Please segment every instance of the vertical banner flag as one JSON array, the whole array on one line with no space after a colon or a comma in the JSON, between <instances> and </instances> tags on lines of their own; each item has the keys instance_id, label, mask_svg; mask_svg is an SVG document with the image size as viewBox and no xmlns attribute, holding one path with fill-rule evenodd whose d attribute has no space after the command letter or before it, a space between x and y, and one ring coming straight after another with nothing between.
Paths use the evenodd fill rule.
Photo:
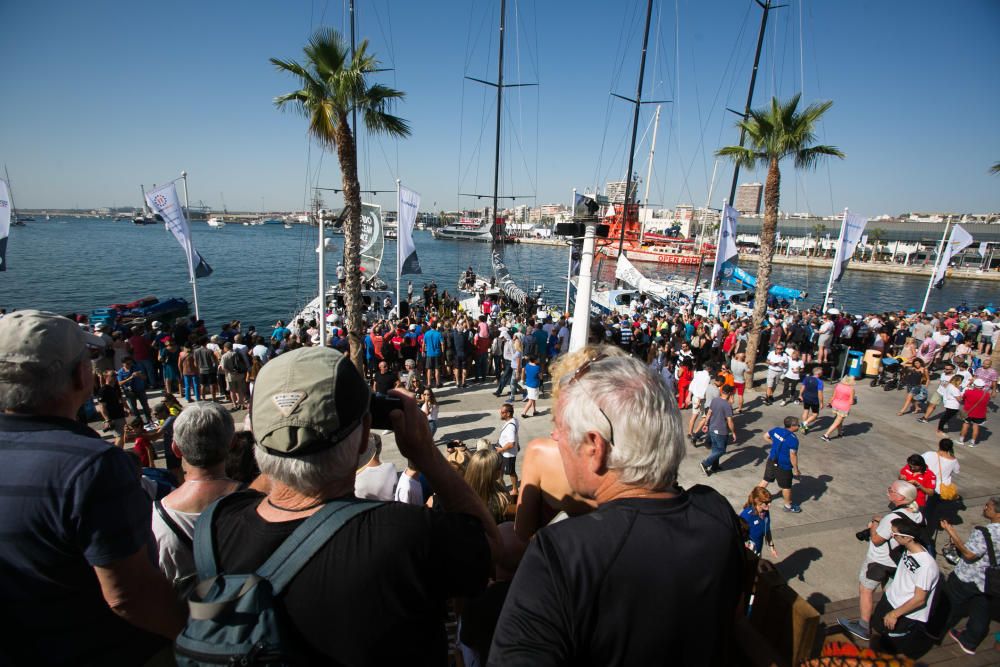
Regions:
<instances>
[{"instance_id":1,"label":"vertical banner flag","mask_svg":"<svg viewBox=\"0 0 1000 667\"><path fill-rule=\"evenodd\" d=\"M936 266L933 281L933 286L938 289L943 288L945 280L947 269L953 256L973 243L973 237L958 224L953 229Z\"/></svg>"},{"instance_id":2,"label":"vertical banner flag","mask_svg":"<svg viewBox=\"0 0 1000 667\"><path fill-rule=\"evenodd\" d=\"M360 269L363 281L374 278L378 273L382 263L384 251L384 233L381 210L380 206L372 204L362 203L360 219Z\"/></svg>"},{"instance_id":3,"label":"vertical banner flag","mask_svg":"<svg viewBox=\"0 0 1000 667\"><path fill-rule=\"evenodd\" d=\"M8 187L6 181L0 180L0 271L6 271L6 251L10 227L11 217L11 207Z\"/></svg>"},{"instance_id":4,"label":"vertical banner flag","mask_svg":"<svg viewBox=\"0 0 1000 667\"><path fill-rule=\"evenodd\" d=\"M738 252L736 240L737 211L727 204L724 207L720 229L718 246L716 252L713 276L716 282L731 278L738 256Z\"/></svg>"},{"instance_id":5,"label":"vertical banner flag","mask_svg":"<svg viewBox=\"0 0 1000 667\"><path fill-rule=\"evenodd\" d=\"M420 204L420 194L399 185L398 192L398 238L399 274L421 274L422 272L413 240L413 232Z\"/></svg>"},{"instance_id":6,"label":"vertical banner flag","mask_svg":"<svg viewBox=\"0 0 1000 667\"><path fill-rule=\"evenodd\" d=\"M867 236L863 234L868 219L845 211L840 238L833 265L833 282L840 282L855 251L859 242L866 244Z\"/></svg>"},{"instance_id":7,"label":"vertical banner flag","mask_svg":"<svg viewBox=\"0 0 1000 667\"><path fill-rule=\"evenodd\" d=\"M183 210L178 199L175 184L171 182L145 193L146 201L153 212L159 214L165 222L167 228L174 236L184 250L188 264L190 280L210 276L213 270L194 248L190 233L190 229Z\"/></svg>"},{"instance_id":8,"label":"vertical banner flag","mask_svg":"<svg viewBox=\"0 0 1000 667\"><path fill-rule=\"evenodd\" d=\"M989 242L980 242L978 249L978 254L985 258L987 253ZM2 225L2 220L0 220L0 225Z\"/></svg>"}]
</instances>

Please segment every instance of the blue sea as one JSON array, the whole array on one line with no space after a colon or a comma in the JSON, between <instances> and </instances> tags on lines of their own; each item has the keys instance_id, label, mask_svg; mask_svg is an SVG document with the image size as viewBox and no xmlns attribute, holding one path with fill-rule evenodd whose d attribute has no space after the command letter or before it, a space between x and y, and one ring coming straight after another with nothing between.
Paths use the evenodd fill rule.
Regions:
<instances>
[{"instance_id":1,"label":"blue sea","mask_svg":"<svg viewBox=\"0 0 1000 667\"><path fill-rule=\"evenodd\" d=\"M162 299L179 296L193 301L182 249L162 225L135 226L129 221L55 217L12 228L7 251L8 271L0 273L0 308L38 308L63 313L88 313L92 309L152 295ZM233 318L263 328L294 314L315 295L318 288L316 253L318 230L302 224L286 230L282 225L246 226L232 223L221 229L211 229L203 222L191 223L194 246L215 270L210 277L197 281L201 315L212 328ZM489 271L489 247L484 244L433 239L428 231L415 232L415 243L423 274L404 277L403 293L410 279L418 296L424 282L436 281L439 291L454 289L462 272L470 265L478 272ZM921 277L848 271L838 290L838 302L853 312L920 307L927 281ZM564 247L517 244L506 248L506 261L513 277L527 291L541 285L547 302L561 306L565 299L568 250ZM943 290L933 290L930 308L946 308L966 301L971 305L1000 301L998 283L972 280L951 280ZM773 272L775 282L810 292L810 304L821 297L829 271L776 265ZM379 274L394 288L395 244L387 240L384 266ZM327 279L334 279L337 260L341 255L343 237L333 235L336 250L327 253ZM652 276L665 270L685 276L694 276L694 267L662 267L640 264L640 269Z\"/></svg>"}]
</instances>

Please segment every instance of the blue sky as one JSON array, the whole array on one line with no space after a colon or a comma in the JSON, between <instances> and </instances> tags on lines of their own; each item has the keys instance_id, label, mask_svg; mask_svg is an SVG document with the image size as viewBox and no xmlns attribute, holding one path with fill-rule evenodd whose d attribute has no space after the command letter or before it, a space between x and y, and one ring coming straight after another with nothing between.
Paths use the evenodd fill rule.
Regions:
<instances>
[{"instance_id":1,"label":"blue sky","mask_svg":"<svg viewBox=\"0 0 1000 667\"><path fill-rule=\"evenodd\" d=\"M302 208L308 183L340 187L336 158L309 147L302 117L273 109L272 97L295 88L293 79L272 70L268 57L300 58L302 46L316 26L346 27L343 0L152 3L99 0L0 3L4 94L0 112L0 161L8 166L19 207L138 205L140 182L150 186L189 171L192 201L235 210ZM986 172L1000 157L1000 52L995 48L1000 6L995 0L885 2L786 0L789 7L772 12L754 105L803 90L805 101L834 100L818 139L839 147L848 157L803 175L785 164L782 209L826 214L846 208L870 215L908 211L1000 211L1000 178ZM540 85L507 91L501 191L526 196L525 203L567 202L574 187L582 189L624 176L631 108L608 94L634 95L645 3L637 0L509 1L506 79ZM476 200L458 194L491 192L495 103L490 92L462 76L495 80L497 2L358 0L358 33L391 70L377 78L408 93L397 112L411 122L414 136L404 141L362 138L362 188L389 189L397 177L422 194L425 210L476 206ZM644 98L674 100L662 109L649 200L657 204L706 203L716 148L739 140L727 107L743 108L760 11L751 0L656 0ZM643 108L635 169L645 178L654 105ZM712 203L716 208L728 192L732 167L720 162ZM377 201L395 206L388 194Z\"/></svg>"}]
</instances>

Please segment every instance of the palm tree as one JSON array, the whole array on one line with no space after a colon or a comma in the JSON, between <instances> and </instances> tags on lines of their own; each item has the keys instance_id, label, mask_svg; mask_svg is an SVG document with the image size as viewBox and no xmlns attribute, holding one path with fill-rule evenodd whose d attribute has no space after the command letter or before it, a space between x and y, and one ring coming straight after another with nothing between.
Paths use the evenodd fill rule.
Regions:
<instances>
[{"instance_id":1,"label":"palm tree","mask_svg":"<svg viewBox=\"0 0 1000 667\"><path fill-rule=\"evenodd\" d=\"M873 247L872 256L872 260L875 260L880 250L881 242L887 232L880 228L873 228L868 233L868 238L869 242Z\"/></svg>"},{"instance_id":2,"label":"palm tree","mask_svg":"<svg viewBox=\"0 0 1000 667\"><path fill-rule=\"evenodd\" d=\"M822 238L826 231L826 226L822 224L815 224L812 228L812 233L816 240L816 244L813 250L813 256L818 256L822 248Z\"/></svg>"},{"instance_id":3,"label":"palm tree","mask_svg":"<svg viewBox=\"0 0 1000 667\"><path fill-rule=\"evenodd\" d=\"M990 173L995 174L1000 174L1000 162L996 162L990 169Z\"/></svg>"},{"instance_id":4,"label":"palm tree","mask_svg":"<svg viewBox=\"0 0 1000 667\"><path fill-rule=\"evenodd\" d=\"M390 105L406 96L403 92L378 84L369 85L365 77L377 70L379 63L367 50L367 40L361 42L353 56L341 35L335 30L321 27L304 48L305 64L271 57L270 62L280 71L290 73L298 79L301 89L274 98L277 109L297 111L308 119L308 133L326 149L336 150L342 177L342 186L347 214L345 221L344 265L346 270L345 303L347 314L346 320L352 362L363 372L361 275L360 268L360 223L361 205L360 186L357 170L357 149L349 118L355 112L361 117L367 130L373 133L399 137L409 136L410 130L407 121L389 113Z\"/></svg>"},{"instance_id":5,"label":"palm tree","mask_svg":"<svg viewBox=\"0 0 1000 667\"><path fill-rule=\"evenodd\" d=\"M750 146L727 146L717 151L716 156L728 157L737 165L750 169L763 164L767 164L767 176L764 193L765 211L760 233L760 253L758 262L756 294L752 318L752 330L746 351L752 381L752 370L756 359L762 324L766 315L768 291L771 285L771 274L778 218L781 174L779 164L782 159L792 157L797 168L812 168L825 156L844 158L844 154L834 146L814 145L816 126L819 120L832 105L831 101L816 103L799 112L800 93L782 103L776 98L772 98L770 106L750 111L748 117L738 122L737 126L744 132Z\"/></svg>"}]
</instances>

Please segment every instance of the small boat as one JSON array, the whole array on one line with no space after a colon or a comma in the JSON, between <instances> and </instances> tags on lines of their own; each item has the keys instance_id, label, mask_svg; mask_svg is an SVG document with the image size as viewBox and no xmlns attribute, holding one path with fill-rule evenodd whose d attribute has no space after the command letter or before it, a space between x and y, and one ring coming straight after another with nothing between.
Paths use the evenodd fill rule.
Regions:
<instances>
[{"instance_id":1,"label":"small boat","mask_svg":"<svg viewBox=\"0 0 1000 667\"><path fill-rule=\"evenodd\" d=\"M284 229L292 229L293 225L291 223L287 223L287 222L283 224Z\"/></svg>"},{"instance_id":2,"label":"small boat","mask_svg":"<svg viewBox=\"0 0 1000 667\"><path fill-rule=\"evenodd\" d=\"M220 217L212 217L207 220L207 226L214 228L221 228L226 226L225 221Z\"/></svg>"}]
</instances>

